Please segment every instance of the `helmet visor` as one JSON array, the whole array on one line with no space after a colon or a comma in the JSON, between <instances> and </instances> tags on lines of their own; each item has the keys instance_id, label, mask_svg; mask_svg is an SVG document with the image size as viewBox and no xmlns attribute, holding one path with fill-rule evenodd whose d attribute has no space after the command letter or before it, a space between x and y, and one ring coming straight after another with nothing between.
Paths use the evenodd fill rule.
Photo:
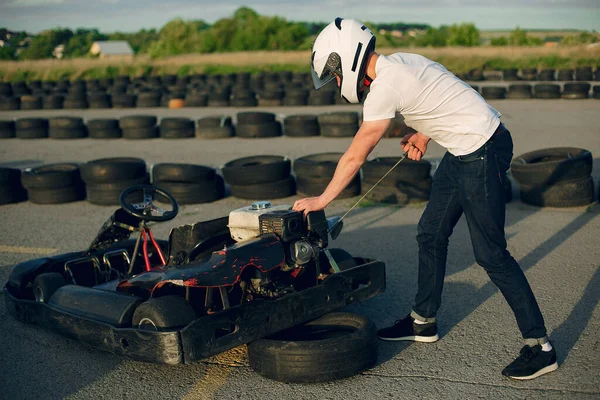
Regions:
<instances>
[{"instance_id":1,"label":"helmet visor","mask_svg":"<svg viewBox=\"0 0 600 400\"><path fill-rule=\"evenodd\" d=\"M326 68L323 72L321 77L315 72L314 68L311 68L311 73L315 89L319 89L326 85L334 79L335 79L335 75L332 74L331 71Z\"/></svg>"}]
</instances>

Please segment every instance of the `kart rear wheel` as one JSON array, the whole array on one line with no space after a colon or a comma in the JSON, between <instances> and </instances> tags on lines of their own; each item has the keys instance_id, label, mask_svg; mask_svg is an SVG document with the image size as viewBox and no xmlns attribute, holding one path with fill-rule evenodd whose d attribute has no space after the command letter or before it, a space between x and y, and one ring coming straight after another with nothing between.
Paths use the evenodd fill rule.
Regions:
<instances>
[{"instance_id":1,"label":"kart rear wheel","mask_svg":"<svg viewBox=\"0 0 600 400\"><path fill-rule=\"evenodd\" d=\"M67 283L63 276L58 273L44 273L37 276L34 281L33 286L33 291L36 303L47 303L52 295L61 287L66 285Z\"/></svg>"},{"instance_id":2,"label":"kart rear wheel","mask_svg":"<svg viewBox=\"0 0 600 400\"><path fill-rule=\"evenodd\" d=\"M134 312L132 323L133 327L144 330L149 330L158 331L175 329L186 326L196 318L195 312L189 303L183 297L175 295L171 295L156 298L152 298L140 305Z\"/></svg>"},{"instance_id":3,"label":"kart rear wheel","mask_svg":"<svg viewBox=\"0 0 600 400\"><path fill-rule=\"evenodd\" d=\"M255 341L248 344L248 355L251 368L265 377L279 381L293 383L308 383L332 381L355 375L375 364L377 357L377 345L376 328L368 318L353 313L333 312L312 321Z\"/></svg>"}]
</instances>

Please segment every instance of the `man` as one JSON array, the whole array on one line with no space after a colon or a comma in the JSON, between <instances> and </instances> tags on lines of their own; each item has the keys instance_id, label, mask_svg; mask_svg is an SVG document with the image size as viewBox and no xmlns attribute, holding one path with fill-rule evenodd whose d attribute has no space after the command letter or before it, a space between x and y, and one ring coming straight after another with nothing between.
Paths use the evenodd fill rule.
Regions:
<instances>
[{"instance_id":1,"label":"man","mask_svg":"<svg viewBox=\"0 0 600 400\"><path fill-rule=\"evenodd\" d=\"M520 356L502 371L504 375L517 379L531 379L557 369L556 353L548 339L543 318L529 284L520 267L508 251L504 233L505 215L505 196L502 181L510 165L513 145L511 135L500 121L500 113L487 104L478 93L439 64L415 54L402 53L386 56L375 53L375 38L371 31L358 21L338 18L321 31L315 42L312 53L312 75L317 89L336 78L343 98L352 103L360 102L365 87L370 85L370 92L363 106L363 123L345 154L341 157L331 182L320 196L298 200L292 209L306 213L323 209L348 185L391 124L396 113L401 113L406 124L418 132L404 136L400 144L410 159L420 160L426 152L429 139L448 149L435 173L429 202L419 222L417 239L419 246L418 288L412 312L403 319L378 332L380 340L434 342L438 340L436 314L440 306L449 237L463 213L466 218L477 263L483 267L504 296L513 311L526 344L522 349Z\"/></svg>"}]
</instances>

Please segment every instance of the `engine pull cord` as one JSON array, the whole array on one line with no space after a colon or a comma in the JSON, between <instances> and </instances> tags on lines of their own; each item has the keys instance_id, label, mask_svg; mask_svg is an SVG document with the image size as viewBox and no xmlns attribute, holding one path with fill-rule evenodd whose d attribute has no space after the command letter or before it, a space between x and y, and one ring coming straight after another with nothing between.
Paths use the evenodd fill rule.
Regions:
<instances>
[{"instance_id":1,"label":"engine pull cord","mask_svg":"<svg viewBox=\"0 0 600 400\"><path fill-rule=\"evenodd\" d=\"M396 163L396 164L389 169L366 193L343 215L329 230L328 228L328 233L329 233L347 216L353 209L357 207L360 202L383 180L389 173L391 173L394 168L407 157L407 153L406 151Z\"/></svg>"}]
</instances>

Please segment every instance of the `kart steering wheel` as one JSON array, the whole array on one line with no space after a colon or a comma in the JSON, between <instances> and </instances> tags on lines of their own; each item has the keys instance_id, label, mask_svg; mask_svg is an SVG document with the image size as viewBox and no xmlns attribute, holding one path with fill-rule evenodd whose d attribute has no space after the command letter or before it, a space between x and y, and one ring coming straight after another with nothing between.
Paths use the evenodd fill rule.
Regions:
<instances>
[{"instance_id":1,"label":"kart steering wheel","mask_svg":"<svg viewBox=\"0 0 600 400\"><path fill-rule=\"evenodd\" d=\"M121 207L128 213L133 216L145 221L167 221L173 219L178 213L178 206L174 197L166 191L151 185L135 185L124 190L121 194L119 200ZM167 199L170 203L172 210L166 211L153 204L155 194L159 194ZM143 198L142 202L134 204L127 202L128 197L137 192L142 192Z\"/></svg>"}]
</instances>

